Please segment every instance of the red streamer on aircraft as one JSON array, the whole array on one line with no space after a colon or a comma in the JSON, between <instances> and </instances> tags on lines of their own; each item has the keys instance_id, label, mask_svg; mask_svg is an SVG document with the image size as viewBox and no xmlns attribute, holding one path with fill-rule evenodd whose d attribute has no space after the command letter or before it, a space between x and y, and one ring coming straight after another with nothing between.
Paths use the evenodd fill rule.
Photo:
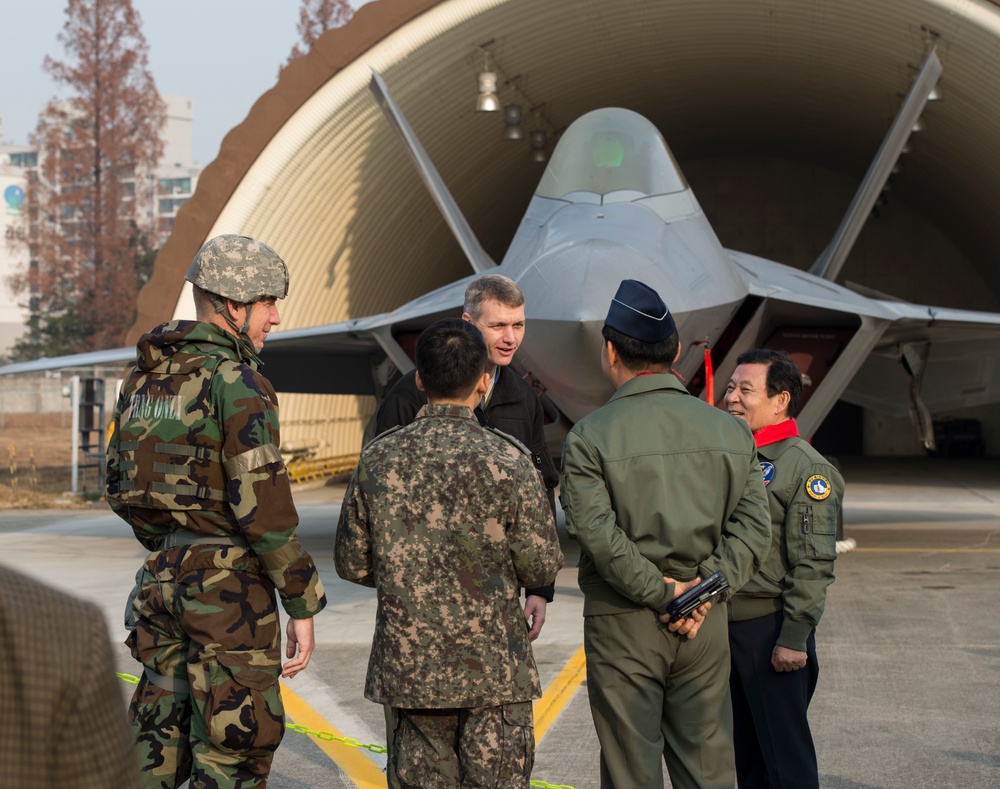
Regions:
<instances>
[{"instance_id":1,"label":"red streamer on aircraft","mask_svg":"<svg viewBox=\"0 0 1000 789\"><path fill-rule=\"evenodd\" d=\"M714 405L714 374L711 356L711 349L706 345L704 351L705 379L705 390L706 400L709 404Z\"/></svg>"}]
</instances>

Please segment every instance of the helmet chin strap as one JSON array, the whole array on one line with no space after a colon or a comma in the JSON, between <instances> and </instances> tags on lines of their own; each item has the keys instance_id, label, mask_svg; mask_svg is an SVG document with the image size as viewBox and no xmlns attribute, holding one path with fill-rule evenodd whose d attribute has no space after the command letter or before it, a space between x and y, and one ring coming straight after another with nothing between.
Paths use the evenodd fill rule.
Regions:
<instances>
[{"instance_id":1,"label":"helmet chin strap","mask_svg":"<svg viewBox=\"0 0 1000 789\"><path fill-rule=\"evenodd\" d=\"M250 317L253 306L256 302L245 303L246 311L245 319L242 326L238 326L236 322L230 317L226 308L224 300L216 294L210 294L211 302L216 310L233 330L235 334L248 342L252 348L254 346L249 335Z\"/></svg>"}]
</instances>

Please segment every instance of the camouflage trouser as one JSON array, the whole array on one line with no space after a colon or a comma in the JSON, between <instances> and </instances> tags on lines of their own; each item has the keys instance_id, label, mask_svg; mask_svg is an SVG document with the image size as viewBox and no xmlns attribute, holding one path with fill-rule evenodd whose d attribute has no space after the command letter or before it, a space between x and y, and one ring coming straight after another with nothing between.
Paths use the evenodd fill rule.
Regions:
<instances>
[{"instance_id":1,"label":"camouflage trouser","mask_svg":"<svg viewBox=\"0 0 1000 789\"><path fill-rule=\"evenodd\" d=\"M531 701L500 706L469 709L393 709L392 714L395 725L392 750L400 786L409 789L527 789L533 764L535 747Z\"/></svg>"},{"instance_id":2,"label":"camouflage trouser","mask_svg":"<svg viewBox=\"0 0 1000 789\"><path fill-rule=\"evenodd\" d=\"M280 671L280 630L273 585L261 573L256 559L248 549L231 546L195 545L151 553L145 562L140 591L135 602L136 628L127 641L135 658L158 677L144 673L132 699L129 714L137 737L142 789L173 789L191 777L191 789L247 789L265 787L273 755L284 734L284 717L278 682ZM170 690L171 678L190 685Z\"/></svg>"}]
</instances>

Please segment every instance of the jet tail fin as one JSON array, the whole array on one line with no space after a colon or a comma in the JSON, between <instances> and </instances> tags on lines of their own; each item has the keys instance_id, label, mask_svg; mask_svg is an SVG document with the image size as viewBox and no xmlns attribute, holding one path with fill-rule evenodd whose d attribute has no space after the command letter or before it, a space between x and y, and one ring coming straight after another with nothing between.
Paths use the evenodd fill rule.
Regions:
<instances>
[{"instance_id":1,"label":"jet tail fin","mask_svg":"<svg viewBox=\"0 0 1000 789\"><path fill-rule=\"evenodd\" d=\"M484 250L416 135L390 93L379 73L373 69L370 89L406 150L414 162L421 177L476 274L486 273L496 268L496 264Z\"/></svg>"},{"instance_id":2,"label":"jet tail fin","mask_svg":"<svg viewBox=\"0 0 1000 789\"><path fill-rule=\"evenodd\" d=\"M942 66L936 54L936 49L932 49L925 59L918 74L868 170L848 210L829 245L810 268L809 272L830 281L836 280L862 228L867 220L921 113L931 92L936 85L942 73Z\"/></svg>"}]
</instances>

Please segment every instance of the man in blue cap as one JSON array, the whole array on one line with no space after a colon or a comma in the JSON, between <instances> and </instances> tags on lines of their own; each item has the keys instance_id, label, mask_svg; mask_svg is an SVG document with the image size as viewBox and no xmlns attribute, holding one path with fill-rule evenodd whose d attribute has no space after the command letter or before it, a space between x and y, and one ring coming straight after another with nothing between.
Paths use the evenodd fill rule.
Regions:
<instances>
[{"instance_id":1,"label":"man in blue cap","mask_svg":"<svg viewBox=\"0 0 1000 789\"><path fill-rule=\"evenodd\" d=\"M601 747L600 766L602 789L662 789L664 759L674 788L731 789L735 784L726 605L716 598L716 611L700 610L674 624L664 612L671 600L717 570L735 590L753 577L770 545L770 520L755 445L746 423L690 395L670 370L681 349L674 319L658 294L643 282L624 280L613 299L602 332L602 368L616 391L608 403L579 421L566 437L561 497L568 532L580 542L579 588L583 591L588 689L593 717Z\"/></svg>"}]
</instances>

